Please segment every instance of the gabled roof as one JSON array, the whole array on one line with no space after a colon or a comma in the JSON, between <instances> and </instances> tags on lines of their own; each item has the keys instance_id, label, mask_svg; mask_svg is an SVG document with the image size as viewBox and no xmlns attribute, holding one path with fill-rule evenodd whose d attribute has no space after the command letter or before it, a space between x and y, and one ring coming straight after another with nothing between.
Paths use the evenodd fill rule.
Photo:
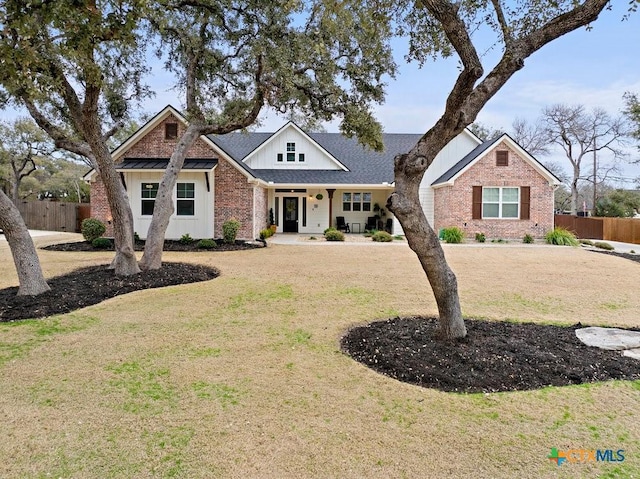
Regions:
<instances>
[{"instance_id":1,"label":"gabled roof","mask_svg":"<svg viewBox=\"0 0 640 479\"><path fill-rule=\"evenodd\" d=\"M553 185L562 183L559 179L525 150L507 134L502 135L482 143L475 148L432 183L432 186L442 186L446 184L453 184L457 178L472 166L487 153L504 141L512 148L526 161Z\"/></svg>"},{"instance_id":2,"label":"gabled roof","mask_svg":"<svg viewBox=\"0 0 640 479\"><path fill-rule=\"evenodd\" d=\"M339 133L307 133L309 138L346 168L346 170L258 169L251 169L243 163L244 159L275 135L271 133L235 132L220 136L212 135L208 137L237 162L243 164L256 177L267 182L293 184L365 184L370 185L394 182L393 160L396 155L410 150L422 136L421 134L383 134L384 152L377 152L363 146L354 138L348 138Z\"/></svg>"}]
</instances>

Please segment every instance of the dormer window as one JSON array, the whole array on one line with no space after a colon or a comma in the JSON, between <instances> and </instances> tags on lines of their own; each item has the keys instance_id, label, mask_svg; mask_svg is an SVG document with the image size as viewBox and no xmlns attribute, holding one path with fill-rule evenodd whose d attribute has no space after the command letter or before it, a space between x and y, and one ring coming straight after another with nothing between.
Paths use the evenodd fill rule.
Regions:
<instances>
[{"instance_id":1,"label":"dormer window","mask_svg":"<svg viewBox=\"0 0 640 479\"><path fill-rule=\"evenodd\" d=\"M289 142L287 144L287 162L295 162L295 143Z\"/></svg>"},{"instance_id":2,"label":"dormer window","mask_svg":"<svg viewBox=\"0 0 640 479\"><path fill-rule=\"evenodd\" d=\"M165 139L168 140L176 139L178 135L178 124L176 123L166 123L165 126Z\"/></svg>"},{"instance_id":3,"label":"dormer window","mask_svg":"<svg viewBox=\"0 0 640 479\"><path fill-rule=\"evenodd\" d=\"M296 161L296 154L297 154L297 161L301 163L305 162L305 153L300 153L296 153L296 143L294 142L286 142L286 162L292 163ZM285 153L276 153L276 161L280 163L280 162L284 162L285 158Z\"/></svg>"}]
</instances>

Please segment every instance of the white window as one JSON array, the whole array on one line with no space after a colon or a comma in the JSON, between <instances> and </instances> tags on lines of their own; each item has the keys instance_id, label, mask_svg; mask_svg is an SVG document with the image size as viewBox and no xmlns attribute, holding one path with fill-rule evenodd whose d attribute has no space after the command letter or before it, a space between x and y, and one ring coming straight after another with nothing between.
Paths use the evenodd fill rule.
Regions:
<instances>
[{"instance_id":1,"label":"white window","mask_svg":"<svg viewBox=\"0 0 640 479\"><path fill-rule=\"evenodd\" d=\"M371 193L367 192L344 192L343 195L343 211L371 211Z\"/></svg>"},{"instance_id":2,"label":"white window","mask_svg":"<svg viewBox=\"0 0 640 479\"><path fill-rule=\"evenodd\" d=\"M519 187L484 187L482 190L482 218L519 218Z\"/></svg>"},{"instance_id":3,"label":"white window","mask_svg":"<svg viewBox=\"0 0 640 479\"><path fill-rule=\"evenodd\" d=\"M195 216L195 183L177 183L177 195L176 214L179 216Z\"/></svg>"},{"instance_id":4,"label":"white window","mask_svg":"<svg viewBox=\"0 0 640 479\"><path fill-rule=\"evenodd\" d=\"M158 193L159 183L141 183L141 215L149 216L153 214L155 199Z\"/></svg>"}]
</instances>

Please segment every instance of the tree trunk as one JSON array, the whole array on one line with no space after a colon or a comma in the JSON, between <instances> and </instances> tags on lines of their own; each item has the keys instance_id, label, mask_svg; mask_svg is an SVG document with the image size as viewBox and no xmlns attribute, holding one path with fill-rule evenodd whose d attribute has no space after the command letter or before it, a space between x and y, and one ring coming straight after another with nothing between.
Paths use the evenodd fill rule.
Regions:
<instances>
[{"instance_id":1,"label":"tree trunk","mask_svg":"<svg viewBox=\"0 0 640 479\"><path fill-rule=\"evenodd\" d=\"M578 205L577 207L578 195L577 179L575 177L571 184L571 202L570 206L572 215L577 215Z\"/></svg>"},{"instance_id":2,"label":"tree trunk","mask_svg":"<svg viewBox=\"0 0 640 479\"><path fill-rule=\"evenodd\" d=\"M134 234L133 217L127 193L114 164L110 153L102 136L97 116L86 113L84 125L84 135L95 157L99 173L104 185L108 203L111 211L114 232L115 256L110 266L118 276L127 276L140 273L134 248Z\"/></svg>"},{"instance_id":3,"label":"tree trunk","mask_svg":"<svg viewBox=\"0 0 640 479\"><path fill-rule=\"evenodd\" d=\"M162 264L162 256L165 237L170 218L174 211L173 200L173 191L180 171L189 150L199 137L201 129L199 123L195 121L189 125L177 144L161 180L155 202L152 220L147 233L144 252L140 262L140 267L144 270L150 270L159 269Z\"/></svg>"},{"instance_id":4,"label":"tree trunk","mask_svg":"<svg viewBox=\"0 0 640 479\"><path fill-rule=\"evenodd\" d=\"M419 200L419 187L423 174L408 173L402 166L412 162L421 163L418 169L426 170L426 159L414 156L402 155L396 159L395 180L396 184L395 191L388 200L386 207L395 214L402 226L409 245L416 254L426 274L433 291L439 311L440 335L442 339L453 339L465 337L467 333L460 306L456 276L448 265L438 237L428 223Z\"/></svg>"},{"instance_id":5,"label":"tree trunk","mask_svg":"<svg viewBox=\"0 0 640 479\"><path fill-rule=\"evenodd\" d=\"M0 189L0 225L7 240L12 253L20 285L17 295L38 295L51 289L44 278L37 253L32 239L22 218L17 208L9 198Z\"/></svg>"}]
</instances>

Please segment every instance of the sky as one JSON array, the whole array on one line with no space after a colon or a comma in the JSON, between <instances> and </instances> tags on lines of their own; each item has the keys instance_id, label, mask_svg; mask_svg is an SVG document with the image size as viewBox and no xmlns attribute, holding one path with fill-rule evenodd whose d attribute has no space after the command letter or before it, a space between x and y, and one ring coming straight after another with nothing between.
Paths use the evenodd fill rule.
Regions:
<instances>
[{"instance_id":1,"label":"sky","mask_svg":"<svg viewBox=\"0 0 640 479\"><path fill-rule=\"evenodd\" d=\"M628 91L640 93L640 12L630 15L627 21L622 20L628 8L628 1L617 1L611 10L604 10L590 30L582 29L570 33L552 42L526 60L524 68L513 76L480 113L477 120L487 127L509 131L513 120L521 117L533 123L539 116L543 108L554 104L583 105L588 109L601 106L612 115L619 115L624 106L623 94ZM458 72L456 59L432 61L420 69L416 63L407 64L403 58L406 45L399 41L394 44L394 53L400 68L395 79L388 79L386 102L373 108L386 133L425 133L443 112L446 98ZM148 79L155 96L142 105L148 114L155 114L169 103L179 108L183 106L172 87L174 79L158 65ZM285 123L284 119L266 111L261 118L260 131L275 131ZM625 162L622 175L630 181L616 186L633 187L632 179L640 177L640 164L634 165ZM553 161L567 167L569 161L556 152L540 160ZM634 144L627 149L630 159L640 159L640 152ZM325 125L327 131L338 131L338 122ZM485 59L489 61L501 52L492 51Z\"/></svg>"}]
</instances>

